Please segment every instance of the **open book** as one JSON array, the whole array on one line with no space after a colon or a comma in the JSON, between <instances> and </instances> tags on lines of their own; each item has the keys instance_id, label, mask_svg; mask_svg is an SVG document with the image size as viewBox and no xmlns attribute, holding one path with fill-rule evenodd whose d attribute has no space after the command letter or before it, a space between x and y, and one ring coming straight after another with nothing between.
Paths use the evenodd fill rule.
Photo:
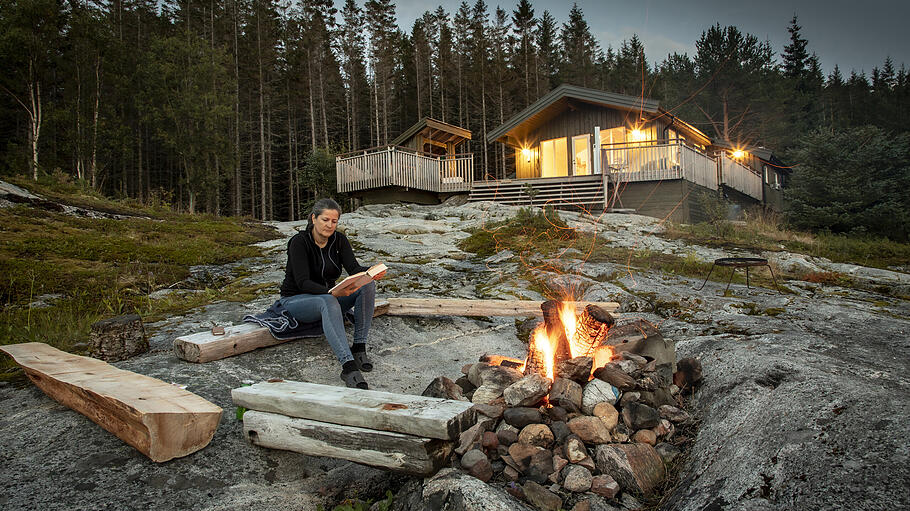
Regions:
<instances>
[{"instance_id":1,"label":"open book","mask_svg":"<svg viewBox=\"0 0 910 511\"><path fill-rule=\"evenodd\" d=\"M377 275L387 270L386 264L378 263L365 271L357 273L346 278L329 290L329 294L333 293L335 290L348 289L352 292L373 280Z\"/></svg>"}]
</instances>

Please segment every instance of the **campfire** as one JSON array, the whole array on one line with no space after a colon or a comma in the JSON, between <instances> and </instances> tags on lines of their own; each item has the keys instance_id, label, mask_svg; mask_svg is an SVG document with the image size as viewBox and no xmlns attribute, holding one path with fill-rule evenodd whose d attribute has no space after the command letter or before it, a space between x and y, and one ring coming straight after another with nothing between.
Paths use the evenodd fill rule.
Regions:
<instances>
[{"instance_id":1,"label":"campfire","mask_svg":"<svg viewBox=\"0 0 910 511\"><path fill-rule=\"evenodd\" d=\"M494 354L482 355L479 362L462 367L463 376L454 381L439 376L427 389L423 395L471 400L479 413L477 423L462 434L454 451L458 456L455 466L490 484L499 485L514 496L540 509L570 508L573 504L589 498L618 499L626 492L649 494L666 478L664 465L678 455L687 439L676 431L690 422L689 416L682 408L681 390L696 384L702 370L695 359L676 360L674 343L645 321L631 321L619 326L608 312L592 304L577 312L572 302L547 301L541 305L544 321L530 333L528 356L525 360Z\"/></svg>"}]
</instances>

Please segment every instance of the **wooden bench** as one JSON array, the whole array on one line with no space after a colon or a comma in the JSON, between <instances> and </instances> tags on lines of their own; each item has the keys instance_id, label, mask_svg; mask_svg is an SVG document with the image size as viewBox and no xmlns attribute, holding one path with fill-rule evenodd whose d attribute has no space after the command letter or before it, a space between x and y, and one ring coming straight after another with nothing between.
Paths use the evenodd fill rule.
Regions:
<instances>
[{"instance_id":1,"label":"wooden bench","mask_svg":"<svg viewBox=\"0 0 910 511\"><path fill-rule=\"evenodd\" d=\"M184 389L157 379L120 369L96 359L66 353L43 343L24 343L3 346L0 349L14 358L34 384L49 396L64 405L82 414L156 462L162 462L187 455L204 447L212 440L223 409Z\"/></svg>"},{"instance_id":2,"label":"wooden bench","mask_svg":"<svg viewBox=\"0 0 910 511\"><path fill-rule=\"evenodd\" d=\"M234 404L249 409L243 414L244 434L253 445L292 451L314 456L329 456L387 469L425 476L434 473L445 464L453 448L453 442L462 431L474 425L477 415L471 402L287 381L271 381L231 390Z\"/></svg>"},{"instance_id":3,"label":"wooden bench","mask_svg":"<svg viewBox=\"0 0 910 511\"><path fill-rule=\"evenodd\" d=\"M431 315L484 317L495 316L541 316L540 306L542 302L525 300L513 300L427 299L405 298L390 298L377 303L373 317L385 314L395 316L426 316ZM223 327L226 333L214 336L211 331L207 331L178 337L172 342L176 357L190 362L203 363L218 360L264 347L280 344L289 341L275 339L267 329L251 323ZM574 302L577 309L583 309L587 304L592 303L612 313L618 308L618 302Z\"/></svg>"}]
</instances>

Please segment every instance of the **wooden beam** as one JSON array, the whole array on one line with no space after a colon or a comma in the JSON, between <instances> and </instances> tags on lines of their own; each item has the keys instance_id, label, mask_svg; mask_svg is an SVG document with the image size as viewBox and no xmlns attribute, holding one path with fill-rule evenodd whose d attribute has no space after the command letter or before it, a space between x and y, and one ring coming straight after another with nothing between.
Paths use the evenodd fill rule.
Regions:
<instances>
[{"instance_id":1,"label":"wooden beam","mask_svg":"<svg viewBox=\"0 0 910 511\"><path fill-rule=\"evenodd\" d=\"M436 299L390 298L377 303L373 317L385 314L399 316L414 316L439 315L488 317L493 316L535 316L542 317L539 301L478 300L462 299ZM177 337L172 343L177 358L196 363L204 363L251 351L255 349L284 343L289 341L275 339L267 329L251 323L225 327L225 334L217 336L208 331ZM579 314L587 304L592 303L612 313L620 305L615 302L573 302Z\"/></svg>"},{"instance_id":2,"label":"wooden beam","mask_svg":"<svg viewBox=\"0 0 910 511\"><path fill-rule=\"evenodd\" d=\"M461 432L474 424L475 412L471 402L357 389L291 381L258 383L254 385L232 389L233 404L249 409L337 424L381 430L446 440L457 438Z\"/></svg>"},{"instance_id":3,"label":"wooden beam","mask_svg":"<svg viewBox=\"0 0 910 511\"><path fill-rule=\"evenodd\" d=\"M388 315L407 316L440 315L463 316L533 316L542 317L541 306L542 302L525 300L482 300L460 299L430 299L390 298ZM598 306L610 312L615 311L620 305L615 302L572 302L579 313L590 303Z\"/></svg>"},{"instance_id":4,"label":"wooden beam","mask_svg":"<svg viewBox=\"0 0 910 511\"><path fill-rule=\"evenodd\" d=\"M210 442L221 417L222 409L197 395L157 379L116 368L100 360L66 353L43 343L25 343L1 346L0 349L14 358L34 384L49 396L64 405L82 414L156 462L162 462L187 455L204 447Z\"/></svg>"},{"instance_id":5,"label":"wooden beam","mask_svg":"<svg viewBox=\"0 0 910 511\"><path fill-rule=\"evenodd\" d=\"M253 444L263 447L287 450L314 456L325 456L345 459L359 463L421 476L429 476L442 468L452 450L452 442L437 439L423 438L409 435L327 423L254 410L249 410L243 414L243 428L245 436Z\"/></svg>"},{"instance_id":6,"label":"wooden beam","mask_svg":"<svg viewBox=\"0 0 910 511\"><path fill-rule=\"evenodd\" d=\"M277 339L273 337L268 329L252 323L243 323L224 327L225 334L213 335L210 330L175 338L173 342L173 348L177 357L183 360L196 363L204 363L225 358L257 349L285 343L293 339ZM385 313L388 309L388 302L382 301L376 303L374 310L374 317Z\"/></svg>"}]
</instances>

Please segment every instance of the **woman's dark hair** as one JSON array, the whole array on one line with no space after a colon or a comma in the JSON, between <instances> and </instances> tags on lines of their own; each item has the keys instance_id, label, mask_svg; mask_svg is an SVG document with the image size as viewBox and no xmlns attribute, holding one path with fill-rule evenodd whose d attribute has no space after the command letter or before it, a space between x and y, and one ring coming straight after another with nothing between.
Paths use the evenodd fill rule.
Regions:
<instances>
[{"instance_id":1,"label":"woman's dark hair","mask_svg":"<svg viewBox=\"0 0 910 511\"><path fill-rule=\"evenodd\" d=\"M307 219L308 221L308 228L313 225L313 217L317 217L327 210L335 210L339 212L339 216L343 211L337 202L330 198L323 198L316 201L313 206L310 214Z\"/></svg>"}]
</instances>

